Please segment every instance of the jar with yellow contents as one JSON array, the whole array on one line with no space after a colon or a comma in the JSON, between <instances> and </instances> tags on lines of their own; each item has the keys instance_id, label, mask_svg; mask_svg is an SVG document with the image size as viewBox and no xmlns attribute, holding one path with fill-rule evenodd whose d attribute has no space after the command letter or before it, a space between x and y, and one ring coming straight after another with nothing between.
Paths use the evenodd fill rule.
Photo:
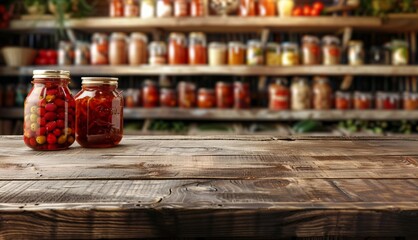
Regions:
<instances>
[{"instance_id":1,"label":"jar with yellow contents","mask_svg":"<svg viewBox=\"0 0 418 240\"><path fill-rule=\"evenodd\" d=\"M279 44L271 42L272 43L267 43L266 48L266 65L269 66L277 66L281 65L281 49Z\"/></svg>"},{"instance_id":2,"label":"jar with yellow contents","mask_svg":"<svg viewBox=\"0 0 418 240\"><path fill-rule=\"evenodd\" d=\"M282 44L281 64L284 66L295 66L300 64L299 49L299 48L298 44L290 42L286 42Z\"/></svg>"}]
</instances>

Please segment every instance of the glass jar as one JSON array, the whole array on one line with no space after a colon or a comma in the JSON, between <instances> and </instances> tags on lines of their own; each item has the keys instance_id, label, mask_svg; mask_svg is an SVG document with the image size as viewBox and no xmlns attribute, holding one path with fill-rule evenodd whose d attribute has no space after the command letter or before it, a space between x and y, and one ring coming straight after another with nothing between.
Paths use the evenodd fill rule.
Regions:
<instances>
[{"instance_id":1,"label":"glass jar","mask_svg":"<svg viewBox=\"0 0 418 240\"><path fill-rule=\"evenodd\" d=\"M159 90L156 82L150 80L146 80L143 84L142 89L142 103L144 108L153 108L158 106L159 102Z\"/></svg>"},{"instance_id":2,"label":"glass jar","mask_svg":"<svg viewBox=\"0 0 418 240\"><path fill-rule=\"evenodd\" d=\"M303 78L295 78L292 80L291 89L291 109L294 110L301 110L310 109L311 107L311 98L312 96L311 87L309 84L307 79Z\"/></svg>"},{"instance_id":3,"label":"glass jar","mask_svg":"<svg viewBox=\"0 0 418 240\"><path fill-rule=\"evenodd\" d=\"M170 107L172 108L177 106L177 95L175 89L167 88L162 88L160 91L160 106L163 107Z\"/></svg>"},{"instance_id":4,"label":"glass jar","mask_svg":"<svg viewBox=\"0 0 418 240\"><path fill-rule=\"evenodd\" d=\"M90 44L86 42L78 42L76 43L75 56L75 65L88 65L90 62Z\"/></svg>"},{"instance_id":5,"label":"glass jar","mask_svg":"<svg viewBox=\"0 0 418 240\"><path fill-rule=\"evenodd\" d=\"M239 11L239 15L243 17L252 16L257 16L257 7L256 0L241 0L240 2Z\"/></svg>"},{"instance_id":6,"label":"glass jar","mask_svg":"<svg viewBox=\"0 0 418 240\"><path fill-rule=\"evenodd\" d=\"M373 97L372 93L366 92L358 92L358 91L354 93L354 108L357 110L362 110L371 109L372 107L372 101Z\"/></svg>"},{"instance_id":7,"label":"glass jar","mask_svg":"<svg viewBox=\"0 0 418 240\"><path fill-rule=\"evenodd\" d=\"M302 40L302 46L303 64L306 65L317 65L321 64L321 60L320 43L319 39L315 36L305 35Z\"/></svg>"},{"instance_id":8,"label":"glass jar","mask_svg":"<svg viewBox=\"0 0 418 240\"><path fill-rule=\"evenodd\" d=\"M400 97L399 93L387 92L377 92L376 97L376 109L385 110L394 110L399 109L400 103Z\"/></svg>"},{"instance_id":9,"label":"glass jar","mask_svg":"<svg viewBox=\"0 0 418 240\"><path fill-rule=\"evenodd\" d=\"M82 90L75 96L76 102L76 140L82 147L91 148L104 148L116 146L122 140L123 134L123 107L124 103L122 93L117 89L118 83L118 78L90 77L82 77Z\"/></svg>"},{"instance_id":10,"label":"glass jar","mask_svg":"<svg viewBox=\"0 0 418 240\"><path fill-rule=\"evenodd\" d=\"M335 108L339 110L347 110L352 108L352 94L349 92L338 91L336 92L335 103Z\"/></svg>"},{"instance_id":11,"label":"glass jar","mask_svg":"<svg viewBox=\"0 0 418 240\"><path fill-rule=\"evenodd\" d=\"M418 110L418 93L414 92L404 92L403 97L403 109L406 110Z\"/></svg>"},{"instance_id":12,"label":"glass jar","mask_svg":"<svg viewBox=\"0 0 418 240\"><path fill-rule=\"evenodd\" d=\"M349 65L353 65L355 66L364 64L364 55L363 42L361 41L357 41L351 40L353 41L349 41L348 46L348 59Z\"/></svg>"},{"instance_id":13,"label":"glass jar","mask_svg":"<svg viewBox=\"0 0 418 240\"><path fill-rule=\"evenodd\" d=\"M109 46L108 37L106 34L98 33L94 33L92 37L92 43L90 51L91 51L91 64L94 65L104 65L109 63L109 55L108 57L109 51Z\"/></svg>"},{"instance_id":14,"label":"glass jar","mask_svg":"<svg viewBox=\"0 0 418 240\"><path fill-rule=\"evenodd\" d=\"M322 41L323 43L322 50L323 54L323 64L326 65L336 65L340 64L341 60L341 52L340 41L337 37L331 36L325 36Z\"/></svg>"},{"instance_id":15,"label":"glass jar","mask_svg":"<svg viewBox=\"0 0 418 240\"><path fill-rule=\"evenodd\" d=\"M171 17L173 14L173 8L171 0L157 0L157 7L156 14L158 18Z\"/></svg>"},{"instance_id":16,"label":"glass jar","mask_svg":"<svg viewBox=\"0 0 418 240\"><path fill-rule=\"evenodd\" d=\"M171 33L169 37L169 48L168 52L169 64L174 65L183 64L187 64L187 43L186 36L182 33Z\"/></svg>"},{"instance_id":17,"label":"glass jar","mask_svg":"<svg viewBox=\"0 0 418 240\"><path fill-rule=\"evenodd\" d=\"M109 61L110 65L120 65L127 64L127 58L128 60L127 53L127 37L125 33L112 33L110 40L109 47Z\"/></svg>"},{"instance_id":18,"label":"glass jar","mask_svg":"<svg viewBox=\"0 0 418 240\"><path fill-rule=\"evenodd\" d=\"M191 0L190 15L193 17L203 17L205 15L205 11L204 0Z\"/></svg>"},{"instance_id":19,"label":"glass jar","mask_svg":"<svg viewBox=\"0 0 418 240\"><path fill-rule=\"evenodd\" d=\"M264 64L264 55L263 44L258 40L249 40L247 46L247 65L260 65Z\"/></svg>"},{"instance_id":20,"label":"glass jar","mask_svg":"<svg viewBox=\"0 0 418 240\"><path fill-rule=\"evenodd\" d=\"M268 90L269 102L269 109L272 110L285 110L289 109L290 95L290 91L287 85L287 80L284 78L277 78L273 83L269 84Z\"/></svg>"},{"instance_id":21,"label":"glass jar","mask_svg":"<svg viewBox=\"0 0 418 240\"><path fill-rule=\"evenodd\" d=\"M251 96L250 87L248 83L241 82L237 81L235 81L234 84L234 108L239 109L246 109L250 108L251 104Z\"/></svg>"},{"instance_id":22,"label":"glass jar","mask_svg":"<svg viewBox=\"0 0 418 240\"><path fill-rule=\"evenodd\" d=\"M212 89L204 88L200 88L198 92L198 107L201 108L207 109L208 108L214 108L216 105L216 100L215 91Z\"/></svg>"},{"instance_id":23,"label":"glass jar","mask_svg":"<svg viewBox=\"0 0 418 240\"><path fill-rule=\"evenodd\" d=\"M59 43L58 58L58 65L72 65L73 63L73 58L74 54L73 50L73 46L71 42L64 41L60 41Z\"/></svg>"},{"instance_id":24,"label":"glass jar","mask_svg":"<svg viewBox=\"0 0 418 240\"><path fill-rule=\"evenodd\" d=\"M313 108L317 110L327 110L332 108L332 95L333 91L328 78L322 77L318 77L314 79L313 88Z\"/></svg>"},{"instance_id":25,"label":"glass jar","mask_svg":"<svg viewBox=\"0 0 418 240\"><path fill-rule=\"evenodd\" d=\"M391 53L389 49L384 47L374 46L372 48L371 46L369 57L369 63L372 64L376 64L387 65L391 64Z\"/></svg>"},{"instance_id":26,"label":"glass jar","mask_svg":"<svg viewBox=\"0 0 418 240\"><path fill-rule=\"evenodd\" d=\"M234 104L234 97L233 88L232 84L225 82L224 82L221 81L216 83L216 90L215 88L217 107L220 108L232 108Z\"/></svg>"},{"instance_id":27,"label":"glass jar","mask_svg":"<svg viewBox=\"0 0 418 240\"><path fill-rule=\"evenodd\" d=\"M138 17L139 15L139 4L138 0L125 0L124 5L124 16L127 17Z\"/></svg>"},{"instance_id":28,"label":"glass jar","mask_svg":"<svg viewBox=\"0 0 418 240\"><path fill-rule=\"evenodd\" d=\"M140 13L141 11L140 17L145 19L150 18L156 17L155 16L155 7L156 3L155 0L141 0L141 4Z\"/></svg>"},{"instance_id":29,"label":"glass jar","mask_svg":"<svg viewBox=\"0 0 418 240\"><path fill-rule=\"evenodd\" d=\"M289 42L286 42L282 44L282 48L281 63L283 66L294 66L299 65L300 60L299 59L299 48L298 44Z\"/></svg>"},{"instance_id":30,"label":"glass jar","mask_svg":"<svg viewBox=\"0 0 418 240\"><path fill-rule=\"evenodd\" d=\"M124 0L110 0L109 3L109 12L110 17L123 17L124 15Z\"/></svg>"},{"instance_id":31,"label":"glass jar","mask_svg":"<svg viewBox=\"0 0 418 240\"><path fill-rule=\"evenodd\" d=\"M258 6L259 12L259 16L275 16L277 15L276 10L277 4L277 0L259 0L259 4Z\"/></svg>"},{"instance_id":32,"label":"glass jar","mask_svg":"<svg viewBox=\"0 0 418 240\"><path fill-rule=\"evenodd\" d=\"M159 41L154 41L149 44L149 64L152 65L157 65L166 64L167 62L166 57L167 59L167 47L165 42Z\"/></svg>"},{"instance_id":33,"label":"glass jar","mask_svg":"<svg viewBox=\"0 0 418 240\"><path fill-rule=\"evenodd\" d=\"M279 11L279 16L282 17L291 17L293 12L293 9L295 5L295 1L293 0L278 0L277 3L277 8Z\"/></svg>"},{"instance_id":34,"label":"glass jar","mask_svg":"<svg viewBox=\"0 0 418 240\"><path fill-rule=\"evenodd\" d=\"M123 92L124 98L124 106L128 108L140 107L141 105L142 95L140 89L134 89L130 88Z\"/></svg>"},{"instance_id":35,"label":"glass jar","mask_svg":"<svg viewBox=\"0 0 418 240\"><path fill-rule=\"evenodd\" d=\"M188 0L174 0L174 16L177 17L185 17L189 16L189 7Z\"/></svg>"},{"instance_id":36,"label":"glass jar","mask_svg":"<svg viewBox=\"0 0 418 240\"><path fill-rule=\"evenodd\" d=\"M279 44L277 43L267 43L266 48L266 65L269 66L280 66L281 64L281 49Z\"/></svg>"},{"instance_id":37,"label":"glass jar","mask_svg":"<svg viewBox=\"0 0 418 240\"><path fill-rule=\"evenodd\" d=\"M207 50L206 37L204 33L198 32L191 32L189 36L189 54L188 52L189 60L189 64L193 65L206 64L207 64Z\"/></svg>"},{"instance_id":38,"label":"glass jar","mask_svg":"<svg viewBox=\"0 0 418 240\"><path fill-rule=\"evenodd\" d=\"M394 40L391 42L392 56L391 54L392 61L392 65L408 65L409 59L409 49L408 44L406 41L398 40Z\"/></svg>"},{"instance_id":39,"label":"glass jar","mask_svg":"<svg viewBox=\"0 0 418 240\"><path fill-rule=\"evenodd\" d=\"M179 108L192 108L196 107L196 86L194 83L182 81L178 83Z\"/></svg>"},{"instance_id":40,"label":"glass jar","mask_svg":"<svg viewBox=\"0 0 418 240\"><path fill-rule=\"evenodd\" d=\"M142 33L132 33L129 40L129 52L128 50L129 57L128 55L130 65L137 65L146 64L148 60L147 57L147 47L148 39L146 35Z\"/></svg>"},{"instance_id":41,"label":"glass jar","mask_svg":"<svg viewBox=\"0 0 418 240\"><path fill-rule=\"evenodd\" d=\"M25 100L24 107L24 126L23 130L24 134L23 140L27 146L35 150L58 150L67 149L75 141L75 123L76 119L75 114L75 101L68 87L70 80L70 73L67 71L45 70L35 70L33 73L33 86Z\"/></svg>"},{"instance_id":42,"label":"glass jar","mask_svg":"<svg viewBox=\"0 0 418 240\"><path fill-rule=\"evenodd\" d=\"M240 42L229 42L228 45L228 64L231 65L241 65L245 64L245 45Z\"/></svg>"},{"instance_id":43,"label":"glass jar","mask_svg":"<svg viewBox=\"0 0 418 240\"><path fill-rule=\"evenodd\" d=\"M209 61L209 65L213 66L224 65L226 64L227 58L227 49L226 44L219 42L211 42L209 45L209 57L208 55Z\"/></svg>"}]
</instances>

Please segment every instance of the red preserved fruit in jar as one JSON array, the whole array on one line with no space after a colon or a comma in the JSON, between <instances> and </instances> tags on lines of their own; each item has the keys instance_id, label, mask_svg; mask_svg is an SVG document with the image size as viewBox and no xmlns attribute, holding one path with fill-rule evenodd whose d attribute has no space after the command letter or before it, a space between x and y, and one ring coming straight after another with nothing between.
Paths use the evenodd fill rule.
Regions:
<instances>
[{"instance_id":1,"label":"red preserved fruit in jar","mask_svg":"<svg viewBox=\"0 0 418 240\"><path fill-rule=\"evenodd\" d=\"M181 81L178 85L178 89L179 105L180 108L194 108L196 105L196 86L194 83Z\"/></svg>"},{"instance_id":2,"label":"red preserved fruit in jar","mask_svg":"<svg viewBox=\"0 0 418 240\"><path fill-rule=\"evenodd\" d=\"M344 92L338 91L336 92L335 103L335 108L339 110L344 110L351 109L352 107L352 96L350 92Z\"/></svg>"},{"instance_id":3,"label":"red preserved fruit in jar","mask_svg":"<svg viewBox=\"0 0 418 240\"><path fill-rule=\"evenodd\" d=\"M204 16L204 0L191 0L190 15L193 17L200 17Z\"/></svg>"},{"instance_id":4,"label":"red preserved fruit in jar","mask_svg":"<svg viewBox=\"0 0 418 240\"><path fill-rule=\"evenodd\" d=\"M257 7L256 0L241 0L240 3L239 11L239 15L244 17L249 16L256 16L257 14Z\"/></svg>"},{"instance_id":5,"label":"red preserved fruit in jar","mask_svg":"<svg viewBox=\"0 0 418 240\"><path fill-rule=\"evenodd\" d=\"M363 92L355 92L354 97L354 108L358 110L363 110L370 109L372 106L372 99L373 97L371 93Z\"/></svg>"},{"instance_id":6,"label":"red preserved fruit in jar","mask_svg":"<svg viewBox=\"0 0 418 240\"><path fill-rule=\"evenodd\" d=\"M217 107L220 108L232 108L234 103L234 99L233 88L231 84L226 82L217 82L216 85L216 93Z\"/></svg>"},{"instance_id":7,"label":"red preserved fruit in jar","mask_svg":"<svg viewBox=\"0 0 418 240\"><path fill-rule=\"evenodd\" d=\"M189 40L189 55L188 53L189 59L189 64L193 65L206 64L207 62L207 53L206 36L202 33L196 32L192 32L194 33L190 33Z\"/></svg>"},{"instance_id":8,"label":"red preserved fruit in jar","mask_svg":"<svg viewBox=\"0 0 418 240\"><path fill-rule=\"evenodd\" d=\"M189 16L189 6L188 1L190 0L174 0L174 16L177 17L185 17Z\"/></svg>"},{"instance_id":9,"label":"red preserved fruit in jar","mask_svg":"<svg viewBox=\"0 0 418 240\"><path fill-rule=\"evenodd\" d=\"M122 0L110 0L109 8L110 12L110 17L123 17L124 15L124 1Z\"/></svg>"},{"instance_id":10,"label":"red preserved fruit in jar","mask_svg":"<svg viewBox=\"0 0 418 240\"><path fill-rule=\"evenodd\" d=\"M276 10L277 1L275 0L259 0L259 15L262 16L275 16L277 15Z\"/></svg>"},{"instance_id":11,"label":"red preserved fruit in jar","mask_svg":"<svg viewBox=\"0 0 418 240\"><path fill-rule=\"evenodd\" d=\"M182 33L171 33L169 37L169 48L168 52L169 64L174 65L183 64L187 64L187 44L185 35Z\"/></svg>"},{"instance_id":12,"label":"red preserved fruit in jar","mask_svg":"<svg viewBox=\"0 0 418 240\"><path fill-rule=\"evenodd\" d=\"M376 109L387 110L394 110L399 108L400 102L400 96L398 93L382 92L378 92L376 95Z\"/></svg>"},{"instance_id":13,"label":"red preserved fruit in jar","mask_svg":"<svg viewBox=\"0 0 418 240\"><path fill-rule=\"evenodd\" d=\"M250 87L248 83L238 82L239 81L235 82L234 83L234 108L239 109L243 109L250 108L251 102L251 98Z\"/></svg>"},{"instance_id":14,"label":"red preserved fruit in jar","mask_svg":"<svg viewBox=\"0 0 418 240\"><path fill-rule=\"evenodd\" d=\"M160 106L163 107L176 107L177 105L177 95L175 90L174 89L166 88L162 88L160 91Z\"/></svg>"},{"instance_id":15,"label":"red preserved fruit in jar","mask_svg":"<svg viewBox=\"0 0 418 240\"><path fill-rule=\"evenodd\" d=\"M76 140L82 147L91 148L104 148L116 146L121 140L123 136L123 106L124 104L122 94L117 90L118 78L88 77L84 77L82 80L82 89L76 96Z\"/></svg>"},{"instance_id":16,"label":"red preserved fruit in jar","mask_svg":"<svg viewBox=\"0 0 418 240\"><path fill-rule=\"evenodd\" d=\"M159 93L157 84L155 82L148 80L146 81L145 81L143 86L142 89L142 98L143 107L146 108L153 108L158 106L159 102Z\"/></svg>"},{"instance_id":17,"label":"red preserved fruit in jar","mask_svg":"<svg viewBox=\"0 0 418 240\"><path fill-rule=\"evenodd\" d=\"M275 82L270 84L269 87L269 109L274 110L285 110L289 109L290 104L290 91L288 87L287 86L287 80L285 79L277 79Z\"/></svg>"},{"instance_id":18,"label":"red preserved fruit in jar","mask_svg":"<svg viewBox=\"0 0 418 240\"><path fill-rule=\"evenodd\" d=\"M208 108L214 108L216 105L216 98L214 89L200 88L198 92L198 107L201 108L207 109Z\"/></svg>"},{"instance_id":19,"label":"red preserved fruit in jar","mask_svg":"<svg viewBox=\"0 0 418 240\"><path fill-rule=\"evenodd\" d=\"M60 150L67 149L75 141L75 101L68 87L70 79L70 73L67 71L43 70L35 70L33 73L33 87L25 100L24 109L25 116L24 119L24 141L27 146L35 150Z\"/></svg>"}]
</instances>

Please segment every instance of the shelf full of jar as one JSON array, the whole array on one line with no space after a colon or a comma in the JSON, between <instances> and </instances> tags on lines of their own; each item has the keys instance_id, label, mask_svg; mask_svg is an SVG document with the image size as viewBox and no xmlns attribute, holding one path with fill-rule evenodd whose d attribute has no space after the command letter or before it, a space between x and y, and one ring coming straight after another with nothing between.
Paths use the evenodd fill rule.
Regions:
<instances>
[{"instance_id":1,"label":"shelf full of jar","mask_svg":"<svg viewBox=\"0 0 418 240\"><path fill-rule=\"evenodd\" d=\"M297 110L284 110L276 111L265 108L237 109L204 109L194 108L190 109L178 108L166 108L161 107L157 108L124 108L124 120L131 120L154 119L185 120L204 120L227 121L288 121L309 119L327 121L332 121L356 119L363 120L418 120L418 111L398 110ZM14 107L12 108L0 108L0 119L23 119L23 108Z\"/></svg>"},{"instance_id":2,"label":"shelf full of jar","mask_svg":"<svg viewBox=\"0 0 418 240\"><path fill-rule=\"evenodd\" d=\"M418 76L418 66L412 65L401 66L385 65L363 65L359 66L339 65L328 66L320 65L286 66L228 66L188 65L145 65L133 66L125 65L113 66L109 65L95 66L61 66L54 65L50 66L37 66L15 67L0 67L0 76L32 76L33 70L40 69L58 69L70 71L73 76L144 76L157 76L161 75L176 76L193 76L208 75L217 76L221 75L228 76L290 76L294 75L299 76L310 76L316 75L339 76L349 75L358 76Z\"/></svg>"}]
</instances>

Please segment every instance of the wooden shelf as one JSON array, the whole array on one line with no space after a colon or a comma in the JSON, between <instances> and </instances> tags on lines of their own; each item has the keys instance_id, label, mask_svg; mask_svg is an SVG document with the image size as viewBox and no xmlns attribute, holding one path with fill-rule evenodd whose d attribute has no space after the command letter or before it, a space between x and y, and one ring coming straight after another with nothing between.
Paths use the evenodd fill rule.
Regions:
<instances>
[{"instance_id":1,"label":"wooden shelf","mask_svg":"<svg viewBox=\"0 0 418 240\"><path fill-rule=\"evenodd\" d=\"M354 110L345 111L337 110L325 110L321 111L317 110L289 111L271 111L267 109L254 109L246 110L224 109L191 109L169 108L154 108L150 109L140 108L124 108L124 119L129 120L154 119L189 120L198 120L253 121L285 121L309 119L332 121L352 119L371 120L418 120L418 111L390 110L362 110L364 111ZM23 108L0 108L0 118L7 119L23 119Z\"/></svg>"},{"instance_id":2,"label":"wooden shelf","mask_svg":"<svg viewBox=\"0 0 418 240\"><path fill-rule=\"evenodd\" d=\"M8 68L6 67L0 68L0 76L8 76L12 75L19 76L31 76L34 69L56 69L69 70L73 76L133 76L140 75L144 76L155 75L188 76L215 75L244 76L257 76L261 75L268 76L287 76L292 75L303 76L319 75L336 76L352 75L359 76L418 76L418 66L388 66L376 65L354 66L341 65L335 66L324 66L320 65L316 66L273 67L265 66L191 66L187 65L177 66L164 65L158 66L143 65L139 66L110 66L33 66L17 68Z\"/></svg>"}]
</instances>

